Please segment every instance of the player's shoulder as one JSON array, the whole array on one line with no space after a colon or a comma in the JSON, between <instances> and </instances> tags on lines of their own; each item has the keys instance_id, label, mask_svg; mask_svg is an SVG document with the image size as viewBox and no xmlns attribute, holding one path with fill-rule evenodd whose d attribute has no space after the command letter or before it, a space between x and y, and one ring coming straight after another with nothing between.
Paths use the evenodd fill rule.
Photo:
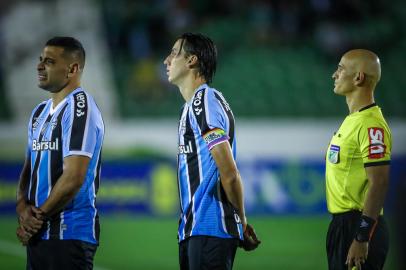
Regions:
<instances>
[{"instance_id":1,"label":"player's shoulder","mask_svg":"<svg viewBox=\"0 0 406 270\"><path fill-rule=\"evenodd\" d=\"M204 104L210 105L213 102L221 101L224 98L221 92L214 88L207 85L203 85L200 89L197 90L192 99L192 107L200 107Z\"/></svg>"},{"instance_id":2,"label":"player's shoulder","mask_svg":"<svg viewBox=\"0 0 406 270\"><path fill-rule=\"evenodd\" d=\"M35 111L44 109L48 102L50 102L50 99L46 100L45 100L40 103L34 107L33 112L35 112Z\"/></svg>"},{"instance_id":3,"label":"player's shoulder","mask_svg":"<svg viewBox=\"0 0 406 270\"><path fill-rule=\"evenodd\" d=\"M360 114L357 120L358 124L362 127L369 126L387 126L386 120L385 119L382 113L380 108L376 106L365 112Z\"/></svg>"},{"instance_id":4,"label":"player's shoulder","mask_svg":"<svg viewBox=\"0 0 406 270\"><path fill-rule=\"evenodd\" d=\"M67 102L69 106L73 106L75 111L76 110L81 111L85 110L89 110L90 107L93 111L93 107L97 107L97 106L91 94L90 94L82 88L78 88L69 95L67 99Z\"/></svg>"},{"instance_id":5,"label":"player's shoulder","mask_svg":"<svg viewBox=\"0 0 406 270\"><path fill-rule=\"evenodd\" d=\"M51 100L49 99L44 101L43 101L36 106L35 106L33 110L32 109L31 117L35 115L40 115L43 110L44 110L47 105Z\"/></svg>"}]
</instances>

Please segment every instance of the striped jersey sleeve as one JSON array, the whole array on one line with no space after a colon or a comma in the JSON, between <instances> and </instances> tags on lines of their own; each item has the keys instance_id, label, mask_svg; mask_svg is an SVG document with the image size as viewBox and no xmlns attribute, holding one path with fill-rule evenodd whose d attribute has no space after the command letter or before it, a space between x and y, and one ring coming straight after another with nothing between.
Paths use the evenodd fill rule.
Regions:
<instances>
[{"instance_id":1,"label":"striped jersey sleeve","mask_svg":"<svg viewBox=\"0 0 406 270\"><path fill-rule=\"evenodd\" d=\"M63 137L65 139L63 143L63 158L72 155L80 155L92 158L97 141L97 122L94 116L89 98L85 92L79 91L72 96L70 102L70 109L66 110L65 113L62 127Z\"/></svg>"},{"instance_id":2,"label":"striped jersey sleeve","mask_svg":"<svg viewBox=\"0 0 406 270\"><path fill-rule=\"evenodd\" d=\"M216 93L212 88L207 88L201 90L195 94L192 104L193 112L196 118L197 122L201 135L208 146L210 151L214 146L218 144L229 140L228 131L229 127L226 113L224 109L224 104L221 103L221 99L218 93Z\"/></svg>"}]
</instances>

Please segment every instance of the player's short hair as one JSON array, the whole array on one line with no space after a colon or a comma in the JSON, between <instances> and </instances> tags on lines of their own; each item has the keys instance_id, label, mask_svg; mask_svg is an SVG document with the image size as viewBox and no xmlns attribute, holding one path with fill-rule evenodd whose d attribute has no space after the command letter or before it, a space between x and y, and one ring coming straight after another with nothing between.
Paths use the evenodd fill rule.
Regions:
<instances>
[{"instance_id":1,"label":"player's short hair","mask_svg":"<svg viewBox=\"0 0 406 270\"><path fill-rule=\"evenodd\" d=\"M180 51L183 48L187 55L196 55L198 59L199 74L204 77L207 83L211 83L214 75L216 71L217 61L217 50L212 40L208 37L198 33L185 33L178 37L181 41Z\"/></svg>"},{"instance_id":2,"label":"player's short hair","mask_svg":"<svg viewBox=\"0 0 406 270\"><path fill-rule=\"evenodd\" d=\"M76 59L79 63L82 69L84 68L86 55L85 51L80 41L72 37L57 36L50 39L46 42L45 46L53 46L60 47L64 49L64 53L65 55L69 54Z\"/></svg>"}]
</instances>

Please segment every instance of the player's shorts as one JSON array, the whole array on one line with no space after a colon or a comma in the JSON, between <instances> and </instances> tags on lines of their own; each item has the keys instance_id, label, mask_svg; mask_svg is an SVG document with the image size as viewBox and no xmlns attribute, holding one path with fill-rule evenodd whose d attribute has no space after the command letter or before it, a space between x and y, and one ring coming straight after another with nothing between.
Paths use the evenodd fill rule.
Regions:
<instances>
[{"instance_id":1,"label":"player's shorts","mask_svg":"<svg viewBox=\"0 0 406 270\"><path fill-rule=\"evenodd\" d=\"M338 214L334 214L328 230L326 244L329 270L348 270L348 266L345 264L349 249L354 239L360 223L361 212L357 211L352 211ZM362 270L379 270L383 268L388 251L389 245L388 229L384 218L380 216L373 235L369 244L368 256L365 264L362 264Z\"/></svg>"},{"instance_id":2,"label":"player's shorts","mask_svg":"<svg viewBox=\"0 0 406 270\"><path fill-rule=\"evenodd\" d=\"M93 269L93 259L97 249L97 245L78 240L40 240L30 243L27 247L27 270L89 270Z\"/></svg>"},{"instance_id":3,"label":"player's shorts","mask_svg":"<svg viewBox=\"0 0 406 270\"><path fill-rule=\"evenodd\" d=\"M206 236L193 236L186 239L179 244L179 262L181 270L231 270L232 268L237 248L239 244L239 240L234 238L229 239Z\"/></svg>"}]
</instances>

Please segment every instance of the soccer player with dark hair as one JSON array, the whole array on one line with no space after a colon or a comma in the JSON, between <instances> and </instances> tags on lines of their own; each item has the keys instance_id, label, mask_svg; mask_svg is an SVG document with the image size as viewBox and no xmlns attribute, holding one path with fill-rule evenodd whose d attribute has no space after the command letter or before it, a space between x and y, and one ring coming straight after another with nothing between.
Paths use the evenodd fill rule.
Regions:
<instances>
[{"instance_id":1,"label":"soccer player with dark hair","mask_svg":"<svg viewBox=\"0 0 406 270\"><path fill-rule=\"evenodd\" d=\"M379 107L374 102L374 90L381 77L381 70L380 61L376 54L370 51L362 49L355 49L344 54L333 76L335 83L334 93L345 96L349 110L349 114L331 140L328 149L326 159L326 189L328 210L333 216L327 235L327 251L329 270L351 270L354 266L359 270L383 269L388 250L388 230L383 215L383 207L389 181L389 173L391 153L391 133Z\"/></svg>"},{"instance_id":2,"label":"soccer player with dark hair","mask_svg":"<svg viewBox=\"0 0 406 270\"><path fill-rule=\"evenodd\" d=\"M46 43L41 55L37 67L39 87L49 92L51 98L39 104L33 111L28 124L28 142L25 162L21 173L17 190L17 202L16 209L19 219L19 226L17 230L17 236L22 243L27 246L27 269L92 269L94 256L97 248L99 236L99 219L95 203L100 180L101 152L104 134L104 125L101 114L93 98L81 88L81 78L85 62L85 51L79 41L70 37L54 37Z\"/></svg>"},{"instance_id":3,"label":"soccer player with dark hair","mask_svg":"<svg viewBox=\"0 0 406 270\"><path fill-rule=\"evenodd\" d=\"M211 82L216 69L217 55L216 48L211 39L200 34L185 33L176 40L171 52L164 62L167 68L168 80L179 88L181 94L186 102L182 108L179 125L178 158L178 180L181 212L178 231L179 245L179 261L181 270L192 269L232 269L236 250L240 243L247 250L254 250L260 243L253 229L247 222L244 207L242 181L235 162L236 152L236 146L234 116L230 107L221 93L207 84Z\"/></svg>"}]
</instances>

